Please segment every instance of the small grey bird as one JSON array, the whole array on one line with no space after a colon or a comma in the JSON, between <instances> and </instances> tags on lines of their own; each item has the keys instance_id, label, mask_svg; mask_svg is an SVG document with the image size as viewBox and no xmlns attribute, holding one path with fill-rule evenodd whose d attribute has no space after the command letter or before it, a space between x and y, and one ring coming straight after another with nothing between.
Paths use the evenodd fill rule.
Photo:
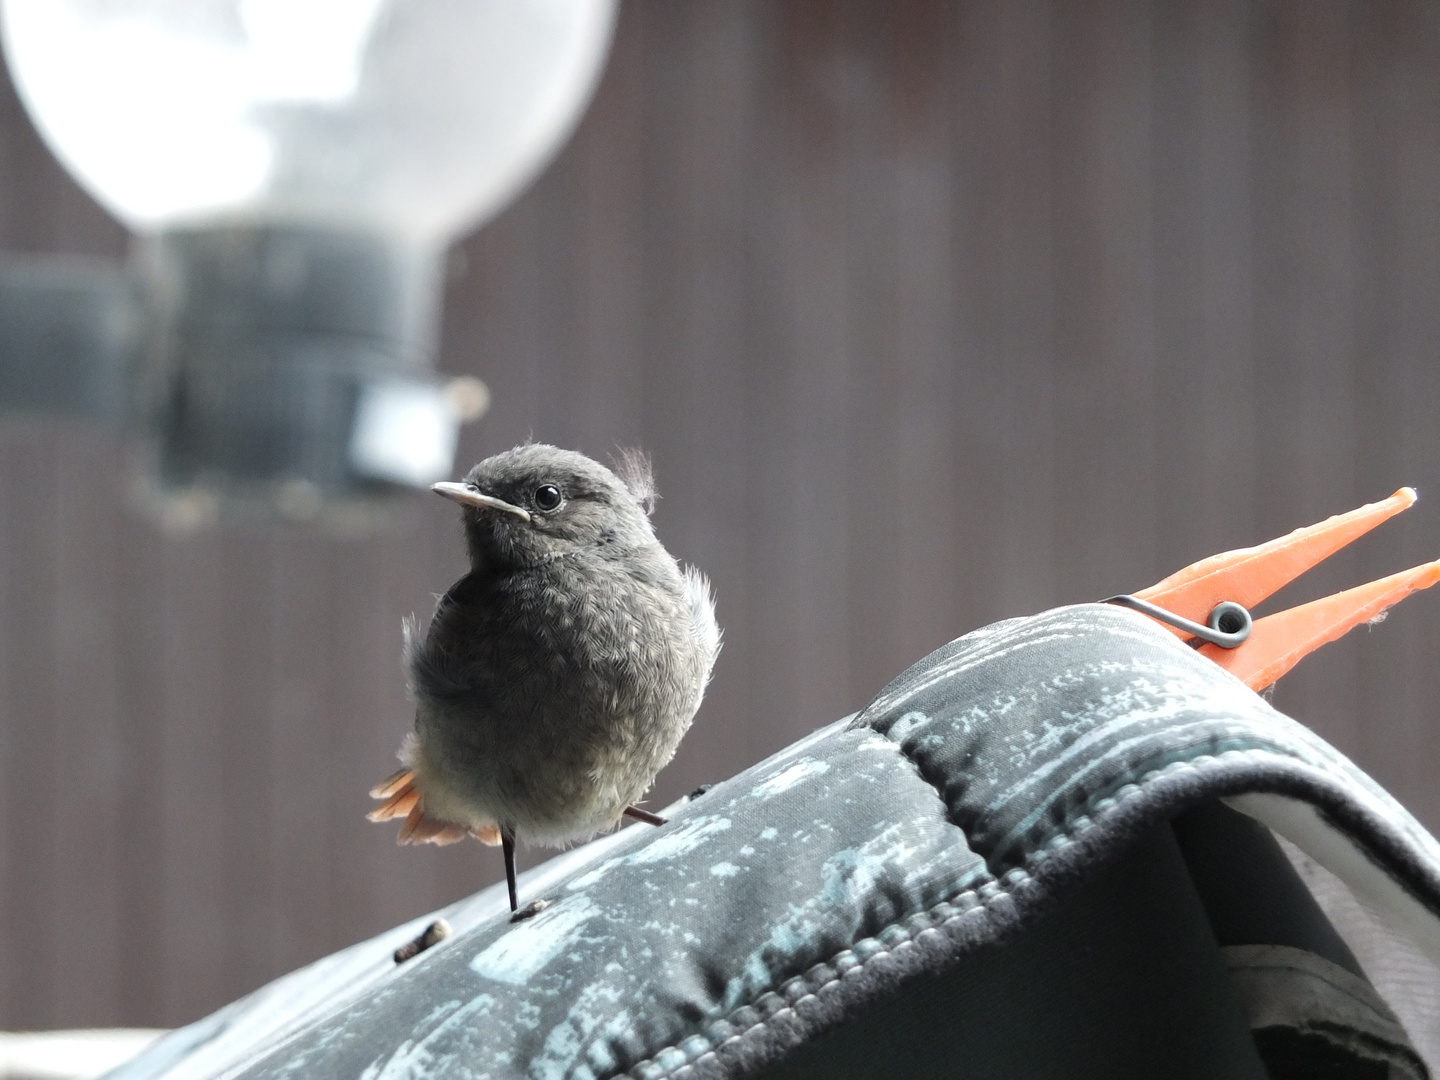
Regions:
<instances>
[{"instance_id":1,"label":"small grey bird","mask_svg":"<svg viewBox=\"0 0 1440 1080\"><path fill-rule=\"evenodd\" d=\"M624 813L660 825L664 821L634 806L675 751L699 706L721 644L711 589L700 571L681 568L656 538L649 517L656 499L648 458L636 451L621 454L614 471L579 453L531 443L488 458L458 483L435 483L433 490L461 505L471 569L440 600L423 641L413 618L405 624L405 657L416 710L414 731L399 751L405 767L370 792L385 802L368 816L378 821L404 817L399 842L448 844L469 835L504 848L512 912L516 909L514 841L558 847L615 826Z\"/></svg>"}]
</instances>

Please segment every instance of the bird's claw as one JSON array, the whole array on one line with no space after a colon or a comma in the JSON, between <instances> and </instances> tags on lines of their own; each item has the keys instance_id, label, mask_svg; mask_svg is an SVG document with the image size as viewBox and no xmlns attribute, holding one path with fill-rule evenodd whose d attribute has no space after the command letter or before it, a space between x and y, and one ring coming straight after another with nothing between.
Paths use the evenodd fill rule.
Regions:
<instances>
[{"instance_id":1,"label":"bird's claw","mask_svg":"<svg viewBox=\"0 0 1440 1080\"><path fill-rule=\"evenodd\" d=\"M510 917L510 923L518 923L532 918L552 905L551 901L542 898L531 901L524 907L513 912Z\"/></svg>"}]
</instances>

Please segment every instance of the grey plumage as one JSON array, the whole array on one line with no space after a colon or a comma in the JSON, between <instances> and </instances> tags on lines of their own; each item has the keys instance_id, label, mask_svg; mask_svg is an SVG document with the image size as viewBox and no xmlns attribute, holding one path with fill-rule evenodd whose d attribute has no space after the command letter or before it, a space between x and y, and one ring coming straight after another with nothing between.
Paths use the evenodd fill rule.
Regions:
<instances>
[{"instance_id":1,"label":"grey plumage","mask_svg":"<svg viewBox=\"0 0 1440 1080\"><path fill-rule=\"evenodd\" d=\"M648 461L638 453L624 454L614 471L578 453L532 443L489 458L472 469L461 485L437 485L436 490L461 503L472 569L444 595L423 638L412 621L406 627L406 663L416 708L415 730L401 751L408 771L375 791L390 800L374 817L408 816L401 839L448 842L469 832L491 842L516 836L532 844L559 846L614 826L674 754L699 705L721 643L708 582L696 569L682 569L656 538L648 515L655 496Z\"/></svg>"}]
</instances>

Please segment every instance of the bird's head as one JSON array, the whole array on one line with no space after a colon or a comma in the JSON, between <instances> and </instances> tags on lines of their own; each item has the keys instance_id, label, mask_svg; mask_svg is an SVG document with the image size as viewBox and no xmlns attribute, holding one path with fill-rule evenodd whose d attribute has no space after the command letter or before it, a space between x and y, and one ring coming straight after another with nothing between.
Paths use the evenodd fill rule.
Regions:
<instances>
[{"instance_id":1,"label":"bird's head","mask_svg":"<svg viewBox=\"0 0 1440 1080\"><path fill-rule=\"evenodd\" d=\"M544 444L527 444L480 461L460 483L446 482L433 485L432 490L462 505L468 550L474 568L520 568L586 548L613 549L616 553L655 542L649 516L655 498L648 460L638 452L624 452L611 469L579 453Z\"/></svg>"}]
</instances>

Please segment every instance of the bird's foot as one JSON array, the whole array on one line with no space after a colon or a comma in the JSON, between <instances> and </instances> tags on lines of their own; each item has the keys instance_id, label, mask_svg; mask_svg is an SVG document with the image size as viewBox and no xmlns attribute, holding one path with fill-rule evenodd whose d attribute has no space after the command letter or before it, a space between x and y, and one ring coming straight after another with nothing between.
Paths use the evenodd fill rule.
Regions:
<instances>
[{"instance_id":1,"label":"bird's foot","mask_svg":"<svg viewBox=\"0 0 1440 1080\"><path fill-rule=\"evenodd\" d=\"M534 900L522 908L513 912L510 918L510 923L518 923L532 918L552 905L552 901L543 898Z\"/></svg>"},{"instance_id":2,"label":"bird's foot","mask_svg":"<svg viewBox=\"0 0 1440 1080\"><path fill-rule=\"evenodd\" d=\"M440 918L429 924L419 936L395 950L393 956L396 963L403 963L451 936L453 931L447 920Z\"/></svg>"}]
</instances>

